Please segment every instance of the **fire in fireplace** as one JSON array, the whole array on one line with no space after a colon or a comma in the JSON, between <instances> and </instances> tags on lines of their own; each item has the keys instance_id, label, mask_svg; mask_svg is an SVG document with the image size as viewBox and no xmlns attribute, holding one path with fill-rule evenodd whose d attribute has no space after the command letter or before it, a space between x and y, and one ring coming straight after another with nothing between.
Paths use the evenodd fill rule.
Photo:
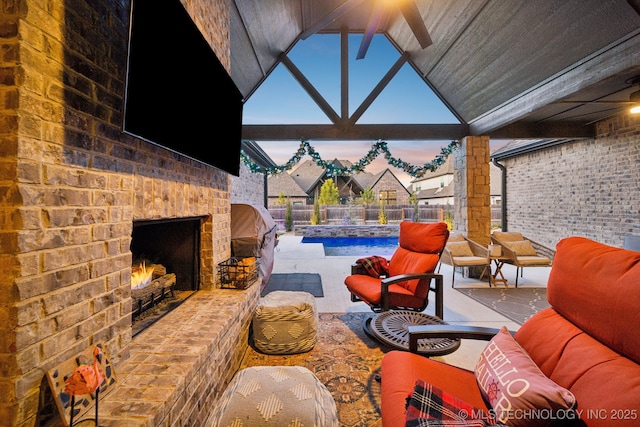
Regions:
<instances>
[{"instance_id":1,"label":"fire in fireplace","mask_svg":"<svg viewBox=\"0 0 640 427\"><path fill-rule=\"evenodd\" d=\"M147 268L145 260L140 265L136 267L135 264L132 268L131 284L132 290L141 289L145 287L150 284L153 278L154 266Z\"/></svg>"},{"instance_id":2,"label":"fire in fireplace","mask_svg":"<svg viewBox=\"0 0 640 427\"><path fill-rule=\"evenodd\" d=\"M133 335L135 335L177 306L199 288L200 232L201 218L188 218L134 222L131 245L133 263L131 280L132 292L132 311Z\"/></svg>"}]
</instances>

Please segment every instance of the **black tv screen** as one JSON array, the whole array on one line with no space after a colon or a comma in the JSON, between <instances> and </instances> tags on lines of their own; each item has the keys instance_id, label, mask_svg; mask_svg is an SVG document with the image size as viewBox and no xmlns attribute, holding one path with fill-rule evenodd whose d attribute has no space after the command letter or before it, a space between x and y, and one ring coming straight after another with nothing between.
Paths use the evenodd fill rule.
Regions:
<instances>
[{"instance_id":1,"label":"black tv screen","mask_svg":"<svg viewBox=\"0 0 640 427\"><path fill-rule=\"evenodd\" d=\"M124 132L226 171L235 176L239 175L243 101L241 93L179 0L132 0L123 128Z\"/></svg>"}]
</instances>

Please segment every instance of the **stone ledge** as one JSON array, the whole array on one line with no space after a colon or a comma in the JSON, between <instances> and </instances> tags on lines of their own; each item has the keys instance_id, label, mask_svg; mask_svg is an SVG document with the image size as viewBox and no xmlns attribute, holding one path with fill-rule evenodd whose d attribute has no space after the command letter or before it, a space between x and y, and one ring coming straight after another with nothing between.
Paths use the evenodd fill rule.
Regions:
<instances>
[{"instance_id":1,"label":"stone ledge","mask_svg":"<svg viewBox=\"0 0 640 427\"><path fill-rule=\"evenodd\" d=\"M178 307L134 338L129 347L131 357L115 368L117 382L115 388L99 400L99 421L101 426L167 426L200 425L208 418L221 394L239 367L248 345L248 335L252 317L259 298L260 286L259 282L244 290L215 289L210 291L198 291Z\"/></svg>"},{"instance_id":2,"label":"stone ledge","mask_svg":"<svg viewBox=\"0 0 640 427\"><path fill-rule=\"evenodd\" d=\"M370 225L299 225L294 228L294 233L296 236L317 237L395 237L399 235L399 224L381 225L379 224L375 225Z\"/></svg>"}]
</instances>

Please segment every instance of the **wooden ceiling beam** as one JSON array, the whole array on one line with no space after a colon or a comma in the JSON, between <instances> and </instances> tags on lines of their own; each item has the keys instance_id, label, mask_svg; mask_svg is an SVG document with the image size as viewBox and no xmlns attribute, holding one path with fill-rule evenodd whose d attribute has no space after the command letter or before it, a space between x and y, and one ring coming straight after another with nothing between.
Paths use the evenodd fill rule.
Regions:
<instances>
[{"instance_id":1,"label":"wooden ceiling beam","mask_svg":"<svg viewBox=\"0 0 640 427\"><path fill-rule=\"evenodd\" d=\"M588 125L581 123L557 122L551 123L528 123L518 122L493 130L490 134L491 139L565 139L588 138L594 138L596 129L594 124Z\"/></svg>"},{"instance_id":2,"label":"wooden ceiling beam","mask_svg":"<svg viewBox=\"0 0 640 427\"><path fill-rule=\"evenodd\" d=\"M290 140L313 139L338 140L375 140L379 139L390 140L456 140L468 135L468 126L460 124L369 124L347 126L331 125L318 125L314 124L304 125L289 125L243 125L242 134L243 139L260 141L261 140Z\"/></svg>"},{"instance_id":3,"label":"wooden ceiling beam","mask_svg":"<svg viewBox=\"0 0 640 427\"><path fill-rule=\"evenodd\" d=\"M339 123L340 118L330 105L313 85L285 54L280 54L280 62L287 68L292 75L331 121L334 123Z\"/></svg>"}]
</instances>

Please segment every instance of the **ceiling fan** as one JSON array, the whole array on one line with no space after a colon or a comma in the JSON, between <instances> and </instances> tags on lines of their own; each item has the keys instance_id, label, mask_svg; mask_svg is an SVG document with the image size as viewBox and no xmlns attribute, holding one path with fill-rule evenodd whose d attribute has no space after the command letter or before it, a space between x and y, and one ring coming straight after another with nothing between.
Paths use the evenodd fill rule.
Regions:
<instances>
[{"instance_id":1,"label":"ceiling fan","mask_svg":"<svg viewBox=\"0 0 640 427\"><path fill-rule=\"evenodd\" d=\"M374 0L373 8L362 40L357 54L356 59L363 59L365 56L373 37L379 25L384 19L388 19L388 15L392 12L394 7L399 8L404 18L414 34L420 45L423 49L429 46L433 43L417 6L414 0Z\"/></svg>"}]
</instances>

